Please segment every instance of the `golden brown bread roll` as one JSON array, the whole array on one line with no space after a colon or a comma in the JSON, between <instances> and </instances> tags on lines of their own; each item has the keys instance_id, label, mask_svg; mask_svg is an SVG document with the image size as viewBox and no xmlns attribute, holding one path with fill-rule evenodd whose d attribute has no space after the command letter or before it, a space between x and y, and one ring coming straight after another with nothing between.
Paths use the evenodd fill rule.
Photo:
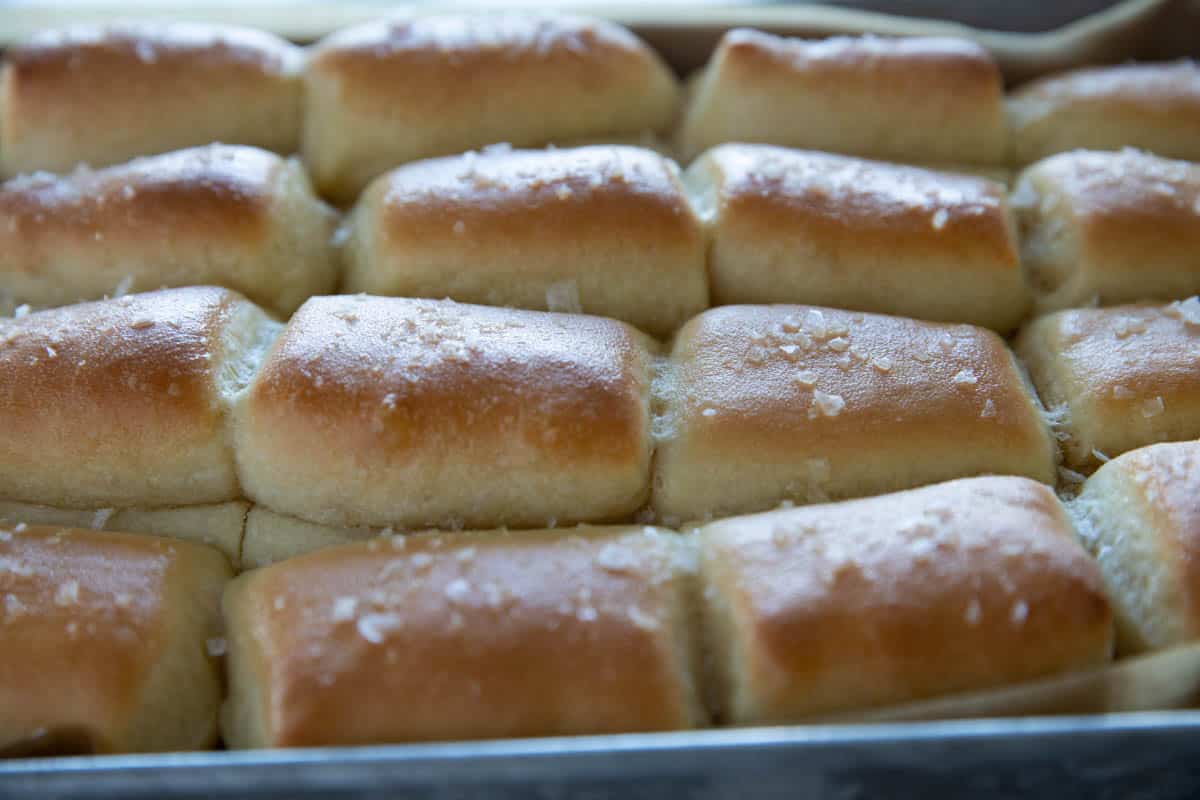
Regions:
<instances>
[{"instance_id":1,"label":"golden brown bread roll","mask_svg":"<svg viewBox=\"0 0 1200 800\"><path fill-rule=\"evenodd\" d=\"M1030 302L1021 269L1013 221L1003 186L982 179L814 152L759 145L732 144L713 148L690 166L685 177L695 203L711 226L710 266L713 304L764 303L804 303L903 315L929 320L972 323L1006 332L1017 327Z\"/></svg>"},{"instance_id":2,"label":"golden brown bread roll","mask_svg":"<svg viewBox=\"0 0 1200 800\"><path fill-rule=\"evenodd\" d=\"M1070 520L1050 488L1019 476L965 479L879 497L730 519L710 524L700 531L705 620L722 718L735 723L785 722L808 716L895 704L937 695L987 688L1100 664L1112 655L1112 616L1097 565L1076 541Z\"/></svg>"},{"instance_id":3,"label":"golden brown bread roll","mask_svg":"<svg viewBox=\"0 0 1200 800\"><path fill-rule=\"evenodd\" d=\"M704 233L689 204L673 163L648 150L614 146L538 151L493 150L406 165L376 180L365 192L349 221L347 256L342 286L345 292L453 299L462 302L594 314L620 319L661 338L670 335L688 318L708 306Z\"/></svg>"},{"instance_id":4,"label":"golden brown bread roll","mask_svg":"<svg viewBox=\"0 0 1200 800\"><path fill-rule=\"evenodd\" d=\"M447 15L371 23L337 32L316 45L306 72L307 99L303 143L306 161L320 190L345 203L377 176L404 162L505 142L522 147L594 137L622 136L666 128L675 117L678 83L661 58L628 30L608 22L580 17L504 14L467 16Z\"/></svg>"},{"instance_id":5,"label":"golden brown bread roll","mask_svg":"<svg viewBox=\"0 0 1200 800\"><path fill-rule=\"evenodd\" d=\"M214 142L253 145L287 154L297 150L301 119L303 50L267 33L246 28L192 23L124 22L100 26L84 25L43 32L7 52L0 78L0 105L4 110L0 132L0 161L6 176L38 170L65 172L82 162L99 167L142 156Z\"/></svg>"},{"instance_id":6,"label":"golden brown bread roll","mask_svg":"<svg viewBox=\"0 0 1200 800\"><path fill-rule=\"evenodd\" d=\"M1153 445L1128 452L1104 464L1088 479L1073 506L1084 542L1097 557L1116 615L1119 650L1125 653L1164 648L1200 637L1200 504L1200 442L1192 441Z\"/></svg>"},{"instance_id":7,"label":"golden brown bread roll","mask_svg":"<svg viewBox=\"0 0 1200 800\"><path fill-rule=\"evenodd\" d=\"M680 129L680 156L686 160L713 146L727 142L760 142L911 163L1003 164L1007 157L1001 74L985 49L968 40L929 38L836 37L817 41L783 38L752 30L733 30L723 37L693 91Z\"/></svg>"},{"instance_id":8,"label":"golden brown bread roll","mask_svg":"<svg viewBox=\"0 0 1200 800\"><path fill-rule=\"evenodd\" d=\"M68 509L0 500L0 525L24 524L149 534L191 541L211 546L221 551L235 568L239 568L243 536L250 505L243 501L153 509L123 509L107 508L91 510Z\"/></svg>"},{"instance_id":9,"label":"golden brown bread roll","mask_svg":"<svg viewBox=\"0 0 1200 800\"><path fill-rule=\"evenodd\" d=\"M234 747L279 747L656 730L691 727L705 719L697 698L688 625L687 544L680 536L655 529L582 527L571 531L490 532L402 537L330 549L248 573L230 584L223 603L229 638L231 695L222 719L225 741Z\"/></svg>"},{"instance_id":10,"label":"golden brown bread roll","mask_svg":"<svg viewBox=\"0 0 1200 800\"><path fill-rule=\"evenodd\" d=\"M1067 465L1088 472L1102 461L1138 447L1160 441L1200 438L1200 301L1194 298L1164 306L1127 306L1102 309L1078 309L1059 312L1038 319L1022 331L1016 345L1044 403L1054 413Z\"/></svg>"},{"instance_id":11,"label":"golden brown bread roll","mask_svg":"<svg viewBox=\"0 0 1200 800\"><path fill-rule=\"evenodd\" d=\"M223 555L202 545L157 538L44 527L0 528L0 719L0 748L60 730L83 735L96 752L193 750L210 747L216 739L218 710L222 692L220 669L211 655L221 652L220 599L224 583L233 575Z\"/></svg>"},{"instance_id":12,"label":"golden brown bread roll","mask_svg":"<svg viewBox=\"0 0 1200 800\"><path fill-rule=\"evenodd\" d=\"M1200 291L1200 165L1168 160L1131 150L1119 152L1079 151L1057 155L1033 165L1020 175L1012 200L1021 230L1022 257L1038 295L1038 307L1048 310L1098 303L1105 305L1130 301L1181 299Z\"/></svg>"},{"instance_id":13,"label":"golden brown bread roll","mask_svg":"<svg viewBox=\"0 0 1200 800\"><path fill-rule=\"evenodd\" d=\"M1151 63L1087 68L1041 78L1017 89L1006 99L1014 164L1021 166L1056 153L1081 148L1109 151L1131 146L1169 157L1200 162L1200 64L1185 60L1172 63Z\"/></svg>"},{"instance_id":14,"label":"golden brown bread roll","mask_svg":"<svg viewBox=\"0 0 1200 800\"><path fill-rule=\"evenodd\" d=\"M622 323L604 318L463 305L447 301L341 296L310 299L293 317L238 406L235 437L240 479L248 497L272 510L331 526L392 525L399 527L526 527L623 518L637 510L648 494L650 458L649 376L651 339Z\"/></svg>"},{"instance_id":15,"label":"golden brown bread roll","mask_svg":"<svg viewBox=\"0 0 1200 800\"><path fill-rule=\"evenodd\" d=\"M687 323L676 338L669 372L662 377L653 505L666 522L765 510L785 500L806 503L876 494L953 478L988 473L1025 475L1049 483L1054 482L1056 450L1036 403L1004 342L995 333L971 326L928 323L903 318L801 306L732 306L709 310Z\"/></svg>"},{"instance_id":16,"label":"golden brown bread roll","mask_svg":"<svg viewBox=\"0 0 1200 800\"><path fill-rule=\"evenodd\" d=\"M240 497L226 415L234 397L244 386L279 325L238 294L211 286L159 291L29 314L20 318L0 320L0 466L0 499L74 509L140 508L221 503Z\"/></svg>"},{"instance_id":17,"label":"golden brown bread roll","mask_svg":"<svg viewBox=\"0 0 1200 800\"><path fill-rule=\"evenodd\" d=\"M14 303L45 307L98 298L115 292L146 291L165 286L214 285L227 286L286 316L311 295L331 293L337 284L336 268L330 243L335 217L315 196L299 163L252 147L212 145L137 160L95 172L79 170L67 178L41 174L13 179L0 186L0 288Z\"/></svg>"}]
</instances>

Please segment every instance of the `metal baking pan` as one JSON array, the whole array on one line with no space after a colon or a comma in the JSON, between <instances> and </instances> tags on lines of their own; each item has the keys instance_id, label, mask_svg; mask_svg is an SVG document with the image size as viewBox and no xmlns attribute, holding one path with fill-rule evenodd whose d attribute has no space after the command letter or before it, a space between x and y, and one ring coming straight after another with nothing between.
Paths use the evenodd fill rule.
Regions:
<instances>
[{"instance_id":1,"label":"metal baking pan","mask_svg":"<svg viewBox=\"0 0 1200 800\"><path fill-rule=\"evenodd\" d=\"M492 800L644 799L851 798L968 796L972 798L1192 798L1200 796L1200 712L1164 712L1027 719L730 729L695 732L356 748L0 761L0 798L270 798L488 798Z\"/></svg>"}]
</instances>

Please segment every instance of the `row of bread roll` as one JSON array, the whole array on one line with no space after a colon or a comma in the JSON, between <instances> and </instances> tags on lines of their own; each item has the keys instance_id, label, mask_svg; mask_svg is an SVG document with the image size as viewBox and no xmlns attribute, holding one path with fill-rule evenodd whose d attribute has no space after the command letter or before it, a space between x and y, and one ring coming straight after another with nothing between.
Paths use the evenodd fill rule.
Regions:
<instances>
[{"instance_id":1,"label":"row of bread roll","mask_svg":"<svg viewBox=\"0 0 1200 800\"><path fill-rule=\"evenodd\" d=\"M660 57L629 31L612 23L575 16L531 15L445 15L372 23L334 33L307 51L263 32L231 26L145 22L73 27L41 34L7 52L1 78L3 114L0 161L7 176L36 170L67 171L82 162L98 168L128 159L217 141L259 146L285 154L301 151L321 192L341 201L350 201L373 177L401 163L507 141L520 147L588 139L633 139L668 127L676 115L679 84ZM116 122L95 126L97 117Z\"/></svg>"},{"instance_id":2,"label":"row of bread roll","mask_svg":"<svg viewBox=\"0 0 1200 800\"><path fill-rule=\"evenodd\" d=\"M102 526L115 514L173 509L188 532L200 507L234 523L244 498L275 514L330 528L523 527L626 520L647 509L669 521L760 510L780 503L855 497L982 473L1018 474L1053 483L1057 449L1005 342L986 329L803 306L734 306L705 312L683 327L669 355L633 327L608 318L357 295L312 298L284 326L229 290L201 287L168 290L32 313L0 322L0 509L11 519L30 509L40 521L70 522L51 513L100 513Z\"/></svg>"},{"instance_id":3,"label":"row of bread roll","mask_svg":"<svg viewBox=\"0 0 1200 800\"><path fill-rule=\"evenodd\" d=\"M685 535L655 528L605 527L393 536L307 555L245 574L223 588L224 632L216 619L216 598L229 573L223 558L201 546L153 538L18 526L0 533L0 677L0 746L72 731L100 751L203 747L212 741L220 684L210 656L228 651L229 694L221 724L226 744L236 747L309 746L680 729L717 722L739 724L789 721L1014 683L1102 665L1112 656L1113 620L1099 568L1075 539L1070 519L1049 487L1024 478L983 476L867 499L725 520Z\"/></svg>"},{"instance_id":4,"label":"row of bread roll","mask_svg":"<svg viewBox=\"0 0 1200 800\"><path fill-rule=\"evenodd\" d=\"M215 145L150 157L93 172L17 178L0 186L0 292L10 305L50 306L162 286L215 284L232 288L285 317L312 295L340 290L595 314L622 319L660 339L711 304L802 303L982 325L1007 334L1030 312L1086 303L1181 298L1200 291L1200 167L1134 152L1063 154L1023 172L1011 210L1003 186L980 178L766 145L722 145L706 153L683 174L671 160L646 149L615 145L543 150L490 149L405 165L373 181L331 244L336 215L315 198L300 165L256 148Z\"/></svg>"},{"instance_id":5,"label":"row of bread roll","mask_svg":"<svg viewBox=\"0 0 1200 800\"><path fill-rule=\"evenodd\" d=\"M1104 150L1137 147L1169 157L1200 161L1200 67L1192 61L1093 68L1049 76L1017 89L1006 98L998 66L981 46L964 39L847 37L813 40L780 37L752 30L733 30L721 38L708 65L690 83L691 93L677 139L680 155L687 160L716 145L729 142L754 142L830 151L894 161L989 169L1023 166L1055 153L1083 148Z\"/></svg>"},{"instance_id":6,"label":"row of bread roll","mask_svg":"<svg viewBox=\"0 0 1200 800\"><path fill-rule=\"evenodd\" d=\"M628 325L610 319L396 298L337 296L310 299L285 328L232 291L190 287L34 313L0 323L0 486L0 519L154 531L207 540L253 565L367 534L373 528L534 526L623 520L648 510L670 524L797 503L858 497L982 473L1015 474L1054 484L1058 449L1037 398L1002 339L981 328L803 306L731 306L704 312L684 326L668 353ZM1048 407L1071 469L1087 472L1099 460L1149 443L1200 437L1194 406L1200 353L1200 314L1195 299L1166 306L1079 310L1050 315L1024 330L1017 344Z\"/></svg>"},{"instance_id":7,"label":"row of bread roll","mask_svg":"<svg viewBox=\"0 0 1200 800\"><path fill-rule=\"evenodd\" d=\"M628 141L669 130L679 115L680 84L659 56L630 31L611 23L569 15L438 15L370 23L334 33L307 50L257 30L196 24L123 23L48 31L9 51L3 68L0 166L7 175L38 170L65 171L82 162L97 168L131 158L218 141L261 146L284 154L301 150L321 193L347 203L374 178L398 164L503 142L525 147L582 140ZM1066 149L1136 146L1174 157L1199 159L1200 72L1193 63L1115 67L1051 77L1017 91L1005 105L1001 74L986 50L968 40L864 37L806 41L735 29L722 38L708 67L695 77L678 133L679 150L686 160L717 144L740 141L779 144L890 160L996 171ZM99 114L122 124L94 126Z\"/></svg>"}]
</instances>

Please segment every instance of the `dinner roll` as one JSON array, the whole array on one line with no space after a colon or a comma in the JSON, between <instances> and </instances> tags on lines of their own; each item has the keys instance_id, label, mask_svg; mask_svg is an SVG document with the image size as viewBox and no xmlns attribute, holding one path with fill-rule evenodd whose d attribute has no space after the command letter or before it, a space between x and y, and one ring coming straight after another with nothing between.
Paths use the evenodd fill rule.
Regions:
<instances>
[{"instance_id":1,"label":"dinner roll","mask_svg":"<svg viewBox=\"0 0 1200 800\"><path fill-rule=\"evenodd\" d=\"M238 568L245 524L250 505L242 501L157 509L118 509L77 510L0 500L0 525L24 524L150 534L192 541L211 546L221 551L234 567Z\"/></svg>"},{"instance_id":2,"label":"dinner roll","mask_svg":"<svg viewBox=\"0 0 1200 800\"><path fill-rule=\"evenodd\" d=\"M798 151L764 145L733 144L716 147L692 164L685 176L698 208L708 217L712 230L710 264L713 303L806 303L903 315L938 321L966 322L1005 331L1015 328L1028 307L1028 294L1021 271L1013 222L1003 186L982 179L808 151Z\"/></svg>"},{"instance_id":3,"label":"dinner roll","mask_svg":"<svg viewBox=\"0 0 1200 800\"><path fill-rule=\"evenodd\" d=\"M37 170L65 172L82 162L99 167L133 158L217 141L257 146L287 154L297 150L300 128L304 50L268 33L247 28L193 23L122 22L99 26L83 25L42 32L7 52L0 77L0 106L4 110L0 132L0 160L5 176Z\"/></svg>"},{"instance_id":4,"label":"dinner roll","mask_svg":"<svg viewBox=\"0 0 1200 800\"><path fill-rule=\"evenodd\" d=\"M233 292L210 286L159 291L33 313L0 321L0 469L0 499L74 509L139 508L220 503L240 497L226 418L227 410L279 326L255 306Z\"/></svg>"},{"instance_id":5,"label":"dinner roll","mask_svg":"<svg viewBox=\"0 0 1200 800\"><path fill-rule=\"evenodd\" d=\"M803 306L731 306L710 310L690 321L676 338L669 371L659 378L661 412L655 428L661 439L656 455L653 507L668 522L765 510L785 501L808 503L869 495L983 473L1024 475L1050 483L1055 479L1055 446L1004 340L986 329Z\"/></svg>"},{"instance_id":6,"label":"dinner roll","mask_svg":"<svg viewBox=\"0 0 1200 800\"><path fill-rule=\"evenodd\" d=\"M701 563L705 619L721 717L735 723L787 722L814 715L884 706L944 694L989 688L1101 664L1110 658L1113 643L1112 616L1097 565L1077 542L1069 518L1049 487L1021 477L985 477L958 480L890 495L723 520L701 529Z\"/></svg>"},{"instance_id":7,"label":"dinner roll","mask_svg":"<svg viewBox=\"0 0 1200 800\"><path fill-rule=\"evenodd\" d=\"M1194 61L1185 60L1172 63L1151 63L1087 68L1042 78L1017 89L1006 99L1014 163L1024 165L1055 153L1081 148L1112 150L1132 146L1170 157L1200 162L1200 66Z\"/></svg>"},{"instance_id":8,"label":"dinner roll","mask_svg":"<svg viewBox=\"0 0 1200 800\"><path fill-rule=\"evenodd\" d=\"M314 195L300 164L252 147L212 145L137 160L95 172L78 171L62 179L46 173L14 179L0 186L0 284L15 302L50 307L127 291L148 291L159 287L213 284L238 290L254 301L287 316L311 295L331 293L337 284L336 268L330 243L335 216Z\"/></svg>"},{"instance_id":9,"label":"dinner roll","mask_svg":"<svg viewBox=\"0 0 1200 800\"><path fill-rule=\"evenodd\" d=\"M241 552L241 564L244 569L253 569L324 548L367 540L396 533L394 529L375 527L328 526L310 522L290 516L276 513L262 506L253 506L246 516Z\"/></svg>"},{"instance_id":10,"label":"dinner roll","mask_svg":"<svg viewBox=\"0 0 1200 800\"><path fill-rule=\"evenodd\" d=\"M704 234L685 196L675 164L646 149L613 146L541 151L492 150L410 164L381 177L366 191L350 221L343 289L348 292L452 299L464 302L597 314L621 319L659 337L668 336L690 317L708 306Z\"/></svg>"},{"instance_id":11,"label":"dinner roll","mask_svg":"<svg viewBox=\"0 0 1200 800\"><path fill-rule=\"evenodd\" d=\"M326 550L249 573L231 583L223 601L229 640L231 695L222 718L225 742L237 748L331 745L657 730L692 727L705 719L697 698L689 631L687 541L675 534L652 528L579 528L568 531L489 532L401 537Z\"/></svg>"},{"instance_id":12,"label":"dinner roll","mask_svg":"<svg viewBox=\"0 0 1200 800\"><path fill-rule=\"evenodd\" d=\"M641 507L649 490L650 440L649 388L651 340L623 323L603 318L464 305L447 301L340 296L312 298L295 314L237 407L236 446L240 477L247 497L276 512L334 526L527 527L624 518Z\"/></svg>"},{"instance_id":13,"label":"dinner roll","mask_svg":"<svg viewBox=\"0 0 1200 800\"><path fill-rule=\"evenodd\" d=\"M1045 404L1053 412L1067 464L1076 470L1089 471L1101 462L1126 451L1155 442L1200 438L1200 299L1162 306L1134 306L1068 310L1045 316L1025 328L1015 344Z\"/></svg>"},{"instance_id":14,"label":"dinner roll","mask_svg":"<svg viewBox=\"0 0 1200 800\"><path fill-rule=\"evenodd\" d=\"M1012 201L1021 229L1022 257L1038 295L1038 307L1046 311L1092 303L1107 304L1153 299L1181 299L1200 291L1200 165L1163 159L1131 150L1116 153L1079 151L1053 156L1031 167L1020 175Z\"/></svg>"},{"instance_id":15,"label":"dinner roll","mask_svg":"<svg viewBox=\"0 0 1200 800\"><path fill-rule=\"evenodd\" d=\"M1003 164L1007 156L1001 72L984 48L965 39L917 38L836 37L815 41L778 37L752 30L732 30L723 37L693 91L679 133L680 156L688 160L707 148L726 142L759 142L913 163Z\"/></svg>"},{"instance_id":16,"label":"dinner roll","mask_svg":"<svg viewBox=\"0 0 1200 800\"><path fill-rule=\"evenodd\" d=\"M1097 556L1116 614L1119 649L1127 653L1163 648L1200 637L1200 564L1195 557L1200 548L1200 441L1157 444L1135 450L1106 463L1087 480L1072 509L1078 514L1085 544Z\"/></svg>"},{"instance_id":17,"label":"dinner roll","mask_svg":"<svg viewBox=\"0 0 1200 800\"><path fill-rule=\"evenodd\" d=\"M220 669L209 653L220 652L220 592L232 573L223 555L205 546L151 537L20 525L0 530L0 724L0 749L61 730L85 738L90 750L101 753L203 749L214 745L222 690Z\"/></svg>"},{"instance_id":18,"label":"dinner roll","mask_svg":"<svg viewBox=\"0 0 1200 800\"><path fill-rule=\"evenodd\" d=\"M605 21L571 16L502 14L469 16L445 15L369 23L337 32L315 45L306 74L307 98L303 139L305 158L320 190L343 202L351 200L372 179L400 163L505 142L518 146L535 146L587 137L624 136L667 127L675 117L678 92L677 81L660 57L627 29Z\"/></svg>"}]
</instances>

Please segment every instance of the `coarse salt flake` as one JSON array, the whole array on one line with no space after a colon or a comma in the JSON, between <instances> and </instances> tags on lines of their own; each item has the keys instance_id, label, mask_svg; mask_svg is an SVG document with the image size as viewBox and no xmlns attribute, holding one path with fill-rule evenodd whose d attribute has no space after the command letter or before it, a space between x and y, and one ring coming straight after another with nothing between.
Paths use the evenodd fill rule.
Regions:
<instances>
[{"instance_id":1,"label":"coarse salt flake","mask_svg":"<svg viewBox=\"0 0 1200 800\"><path fill-rule=\"evenodd\" d=\"M975 385L978 383L978 379L975 373L969 369L962 369L952 377L953 383L960 385Z\"/></svg>"},{"instance_id":2,"label":"coarse salt flake","mask_svg":"<svg viewBox=\"0 0 1200 800\"><path fill-rule=\"evenodd\" d=\"M1150 418L1157 416L1163 413L1164 409L1164 403L1161 396L1157 396L1153 398L1145 400L1140 404L1140 411L1143 417Z\"/></svg>"},{"instance_id":3,"label":"coarse salt flake","mask_svg":"<svg viewBox=\"0 0 1200 800\"><path fill-rule=\"evenodd\" d=\"M69 580L59 585L56 592L54 600L56 605L61 606L66 606L76 604L79 599L79 583L75 580Z\"/></svg>"},{"instance_id":4,"label":"coarse salt flake","mask_svg":"<svg viewBox=\"0 0 1200 800\"><path fill-rule=\"evenodd\" d=\"M331 614L331 619L336 622L346 621L353 618L357 610L358 602L357 598L350 596L342 596L335 599Z\"/></svg>"},{"instance_id":5,"label":"coarse salt flake","mask_svg":"<svg viewBox=\"0 0 1200 800\"><path fill-rule=\"evenodd\" d=\"M845 401L841 396L836 394L826 393L820 390L814 390L813 403L815 409L822 415L828 417L835 417L839 415L845 407Z\"/></svg>"},{"instance_id":6,"label":"coarse salt flake","mask_svg":"<svg viewBox=\"0 0 1200 800\"><path fill-rule=\"evenodd\" d=\"M357 621L356 626L358 634L369 643L378 644L383 642L388 632L400 627L400 618L394 614L384 613L372 613L361 616Z\"/></svg>"}]
</instances>

